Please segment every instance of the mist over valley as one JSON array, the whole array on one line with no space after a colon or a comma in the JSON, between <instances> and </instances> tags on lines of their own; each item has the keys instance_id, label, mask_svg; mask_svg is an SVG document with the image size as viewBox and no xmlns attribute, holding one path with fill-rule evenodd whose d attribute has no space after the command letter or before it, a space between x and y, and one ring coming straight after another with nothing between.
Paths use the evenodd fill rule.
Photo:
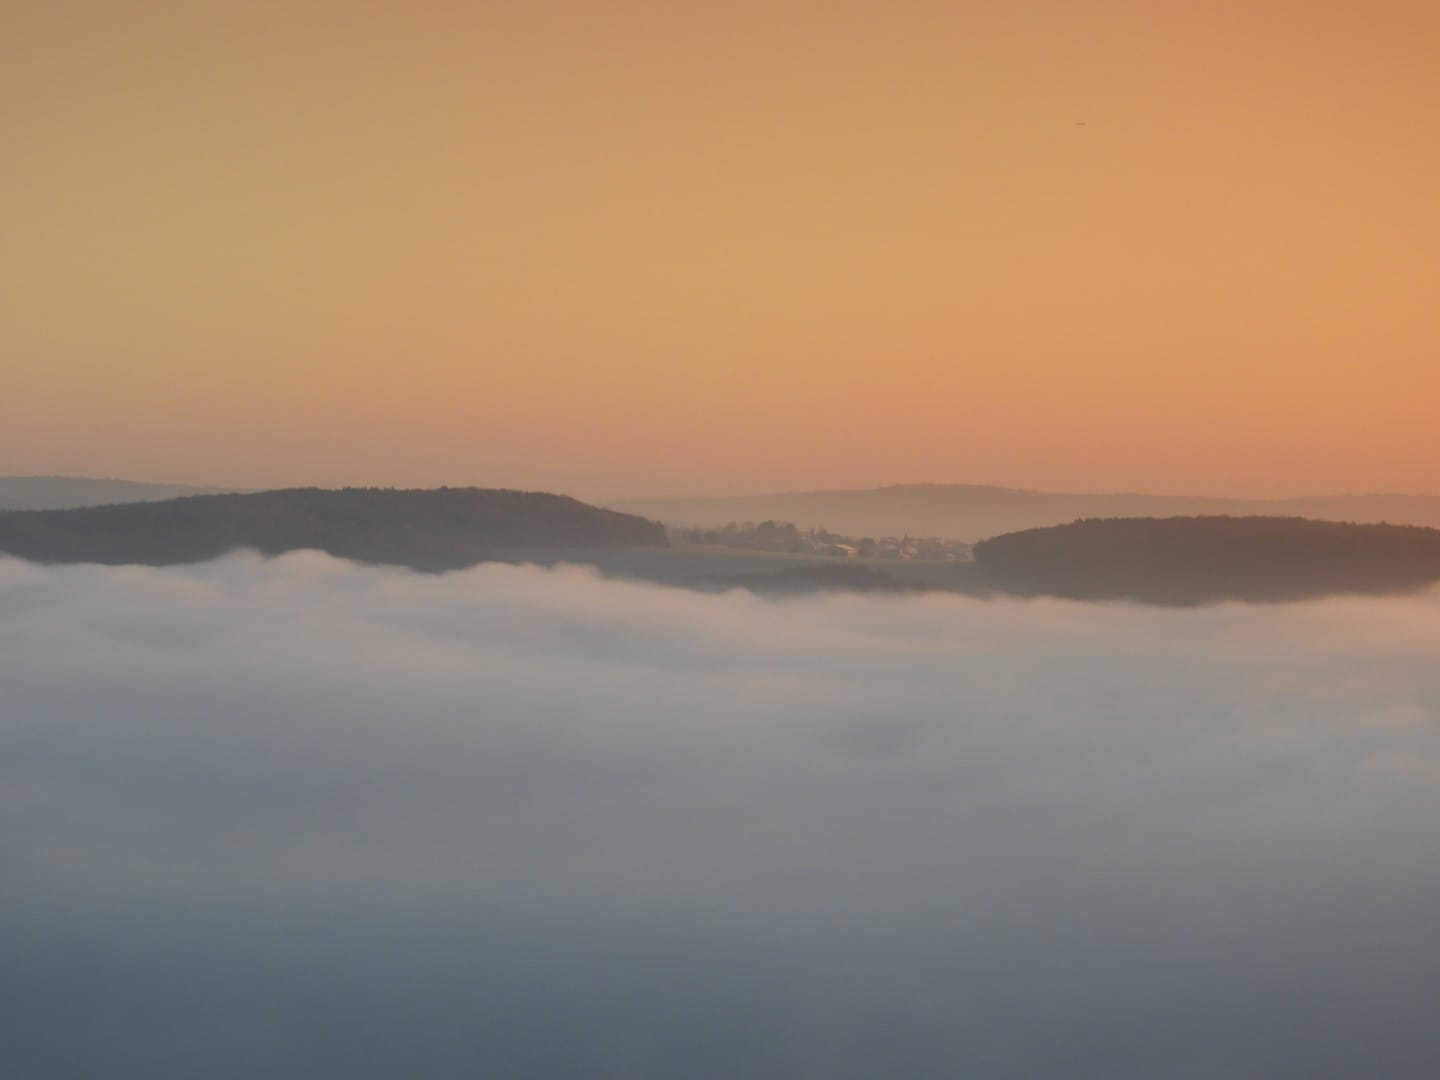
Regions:
<instances>
[{"instance_id":1,"label":"mist over valley","mask_svg":"<svg viewBox=\"0 0 1440 1080\"><path fill-rule=\"evenodd\" d=\"M783 1076L1192 1077L1420 1076L1440 1052L1433 1012L1440 962L1431 928L1440 892L1433 828L1439 809L1440 595L1178 609L1065 601L831 594L778 600L606 580L585 569L488 564L442 575L364 566L302 551L268 559L250 553L182 567L42 566L0 558L0 789L7 887L0 905L0 1071L12 1076L403 1077Z\"/></svg>"}]
</instances>

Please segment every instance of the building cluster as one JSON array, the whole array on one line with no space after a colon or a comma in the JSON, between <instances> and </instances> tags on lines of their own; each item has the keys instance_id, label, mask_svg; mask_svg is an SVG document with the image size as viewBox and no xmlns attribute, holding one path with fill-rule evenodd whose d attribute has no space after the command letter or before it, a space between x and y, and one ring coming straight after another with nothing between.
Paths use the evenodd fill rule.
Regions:
<instances>
[{"instance_id":1,"label":"building cluster","mask_svg":"<svg viewBox=\"0 0 1440 1080\"><path fill-rule=\"evenodd\" d=\"M963 561L972 558L971 544L940 538L897 537L857 538L831 532L824 528L802 530L790 522L763 521L759 522L730 523L715 529L691 528L677 530L676 536L683 544L714 545L734 548L792 554L805 554L830 557L940 561Z\"/></svg>"}]
</instances>

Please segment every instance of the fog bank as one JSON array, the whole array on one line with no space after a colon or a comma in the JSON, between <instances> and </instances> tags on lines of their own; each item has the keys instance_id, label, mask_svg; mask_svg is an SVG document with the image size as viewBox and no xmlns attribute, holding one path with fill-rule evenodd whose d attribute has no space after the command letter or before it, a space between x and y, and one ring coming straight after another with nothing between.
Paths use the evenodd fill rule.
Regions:
<instances>
[{"instance_id":1,"label":"fog bank","mask_svg":"<svg viewBox=\"0 0 1440 1080\"><path fill-rule=\"evenodd\" d=\"M0 563L0 1075L31 1077L1096 1077L1430 1077L1440 1056L1440 943L1440 596L1176 610L1056 602L833 595L778 601L604 581L583 570L487 565L438 577L369 568L305 552L268 561L245 555L176 570Z\"/></svg>"}]
</instances>

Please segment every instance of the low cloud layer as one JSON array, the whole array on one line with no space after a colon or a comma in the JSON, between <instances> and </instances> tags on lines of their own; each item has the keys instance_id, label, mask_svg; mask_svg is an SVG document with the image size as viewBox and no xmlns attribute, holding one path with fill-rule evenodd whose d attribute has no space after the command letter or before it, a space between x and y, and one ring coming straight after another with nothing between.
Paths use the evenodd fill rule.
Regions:
<instances>
[{"instance_id":1,"label":"low cloud layer","mask_svg":"<svg viewBox=\"0 0 1440 1080\"><path fill-rule=\"evenodd\" d=\"M177 570L0 564L0 1075L23 1077L1057 1077L1430 1077L1440 1056L1440 838L1440 596L1178 611L952 597L759 599L600 581L583 570L488 566L437 578L299 554L268 561L244 556Z\"/></svg>"}]
</instances>

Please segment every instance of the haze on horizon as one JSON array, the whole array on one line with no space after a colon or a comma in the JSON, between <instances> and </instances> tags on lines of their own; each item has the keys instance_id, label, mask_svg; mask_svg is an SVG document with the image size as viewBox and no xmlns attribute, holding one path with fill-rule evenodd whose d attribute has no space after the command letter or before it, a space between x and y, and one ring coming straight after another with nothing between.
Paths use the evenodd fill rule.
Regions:
<instances>
[{"instance_id":1,"label":"haze on horizon","mask_svg":"<svg viewBox=\"0 0 1440 1080\"><path fill-rule=\"evenodd\" d=\"M1440 264L1439 9L1420 3L921 3L885 6L813 0L718 4L454 3L106 4L9 4L1 37L0 296L0 473L108 476L226 486L474 484L561 491L592 500L735 494L957 479L1046 490L1265 496L1435 489L1440 322L1433 286Z\"/></svg>"}]
</instances>

